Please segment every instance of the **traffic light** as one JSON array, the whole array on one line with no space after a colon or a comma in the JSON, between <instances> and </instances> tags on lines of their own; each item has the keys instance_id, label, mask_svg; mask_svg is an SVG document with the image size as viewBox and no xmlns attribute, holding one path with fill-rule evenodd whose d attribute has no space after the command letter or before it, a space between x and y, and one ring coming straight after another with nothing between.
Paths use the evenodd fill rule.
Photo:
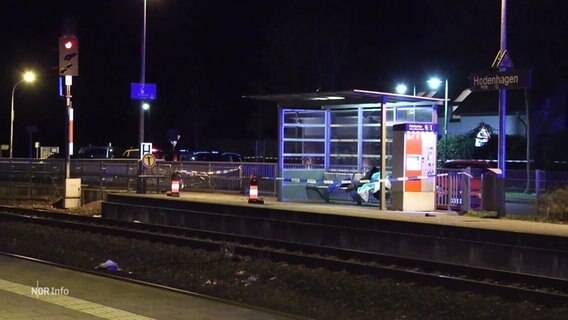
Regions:
<instances>
[{"instance_id":1,"label":"traffic light","mask_svg":"<svg viewBox=\"0 0 568 320\"><path fill-rule=\"evenodd\" d=\"M79 52L78 39L73 36L63 36L59 38L59 75L64 76L78 76L78 70L79 66L78 61L79 60L78 56Z\"/></svg>"}]
</instances>

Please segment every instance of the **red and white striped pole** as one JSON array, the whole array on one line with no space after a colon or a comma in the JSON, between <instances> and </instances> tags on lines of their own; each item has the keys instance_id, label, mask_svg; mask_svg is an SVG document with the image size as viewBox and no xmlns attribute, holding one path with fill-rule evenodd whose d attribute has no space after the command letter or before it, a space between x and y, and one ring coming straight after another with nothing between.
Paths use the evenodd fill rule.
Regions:
<instances>
[{"instance_id":1,"label":"red and white striped pole","mask_svg":"<svg viewBox=\"0 0 568 320\"><path fill-rule=\"evenodd\" d=\"M74 139L74 132L73 127L74 115L74 111L72 107L69 107L69 111L68 109L69 115L69 126L68 130L69 134L68 148L70 156L71 155L73 155Z\"/></svg>"},{"instance_id":2,"label":"red and white striped pole","mask_svg":"<svg viewBox=\"0 0 568 320\"><path fill-rule=\"evenodd\" d=\"M74 114L73 112L71 91L72 81L72 76L68 75L65 75L66 95L65 93L66 100L66 104L68 111L68 131L67 138L68 148L66 153L65 170L65 178L68 179L70 178L70 157L73 153L73 118Z\"/></svg>"}]
</instances>

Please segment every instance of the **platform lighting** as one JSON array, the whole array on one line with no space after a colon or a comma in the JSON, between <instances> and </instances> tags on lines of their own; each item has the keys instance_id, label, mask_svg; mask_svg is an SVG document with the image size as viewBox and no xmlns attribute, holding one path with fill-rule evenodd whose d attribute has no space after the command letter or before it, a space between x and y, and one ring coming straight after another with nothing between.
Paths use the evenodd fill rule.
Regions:
<instances>
[{"instance_id":1,"label":"platform lighting","mask_svg":"<svg viewBox=\"0 0 568 320\"><path fill-rule=\"evenodd\" d=\"M147 22L147 0L143 0L143 12L142 35L141 58L141 79L140 83L145 85L146 61L146 44ZM142 144L145 140L144 129L144 110L144 101L140 101L139 114L139 148L142 148ZM137 178L137 193L145 193L145 187L143 186L143 182L141 178ZM139 176L142 174L144 169L141 161L138 166L137 172Z\"/></svg>"},{"instance_id":2,"label":"platform lighting","mask_svg":"<svg viewBox=\"0 0 568 320\"><path fill-rule=\"evenodd\" d=\"M15 116L14 109L14 102L15 90L18 85L24 82L26 82L31 83L35 81L36 77L35 73L31 71L26 71L23 75L22 79L16 83L14 85L12 89L11 98L11 116L10 135L9 158L12 159L13 155L13 141L14 121Z\"/></svg>"},{"instance_id":3,"label":"platform lighting","mask_svg":"<svg viewBox=\"0 0 568 320\"><path fill-rule=\"evenodd\" d=\"M147 111L148 110L150 109L150 104L146 102L145 101L142 105L143 110Z\"/></svg>"},{"instance_id":4,"label":"platform lighting","mask_svg":"<svg viewBox=\"0 0 568 320\"><path fill-rule=\"evenodd\" d=\"M398 84L395 89L398 94L404 94L406 93L408 88L407 87L406 85L401 83L402 84Z\"/></svg>"},{"instance_id":5,"label":"platform lighting","mask_svg":"<svg viewBox=\"0 0 568 320\"><path fill-rule=\"evenodd\" d=\"M427 82L429 86L432 90L436 90L439 89L442 83L443 82L439 79L434 77L435 78L430 78Z\"/></svg>"},{"instance_id":6,"label":"platform lighting","mask_svg":"<svg viewBox=\"0 0 568 320\"><path fill-rule=\"evenodd\" d=\"M444 134L444 157L447 161L447 149L448 117L448 79L446 78L444 82ZM442 81L438 78L435 77L430 79L427 82L431 89L436 90L442 85Z\"/></svg>"}]
</instances>

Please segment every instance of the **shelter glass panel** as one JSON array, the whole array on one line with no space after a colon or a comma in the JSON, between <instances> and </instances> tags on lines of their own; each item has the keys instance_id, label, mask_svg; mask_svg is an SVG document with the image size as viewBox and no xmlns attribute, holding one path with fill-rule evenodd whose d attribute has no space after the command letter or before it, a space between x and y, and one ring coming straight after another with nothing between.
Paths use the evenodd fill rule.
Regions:
<instances>
[{"instance_id":1,"label":"shelter glass panel","mask_svg":"<svg viewBox=\"0 0 568 320\"><path fill-rule=\"evenodd\" d=\"M347 127L343 126L336 126L332 125L330 129L330 139L358 139L358 130L357 126L351 126Z\"/></svg>"},{"instance_id":2,"label":"shelter glass panel","mask_svg":"<svg viewBox=\"0 0 568 320\"><path fill-rule=\"evenodd\" d=\"M325 112L317 110L316 111L312 110L284 110L284 124L299 124L303 123L320 124L325 124Z\"/></svg>"},{"instance_id":3,"label":"shelter glass panel","mask_svg":"<svg viewBox=\"0 0 568 320\"><path fill-rule=\"evenodd\" d=\"M434 113L432 108L417 108L415 114L415 121L418 122L422 122L431 123L435 122L434 117Z\"/></svg>"},{"instance_id":4,"label":"shelter glass panel","mask_svg":"<svg viewBox=\"0 0 568 320\"><path fill-rule=\"evenodd\" d=\"M326 130L325 121L326 110L295 110L285 109L283 112L283 153L282 157L284 163L293 164L323 164L325 151L325 134Z\"/></svg>"},{"instance_id":5,"label":"shelter glass panel","mask_svg":"<svg viewBox=\"0 0 568 320\"><path fill-rule=\"evenodd\" d=\"M381 165L380 154L378 155L370 156L364 156L363 159L363 167L366 171L374 166L378 168L380 168Z\"/></svg>"},{"instance_id":6,"label":"shelter glass panel","mask_svg":"<svg viewBox=\"0 0 568 320\"><path fill-rule=\"evenodd\" d=\"M334 124L348 124L357 125L358 121L358 111L356 110L332 110L331 113L331 123Z\"/></svg>"},{"instance_id":7,"label":"shelter glass panel","mask_svg":"<svg viewBox=\"0 0 568 320\"><path fill-rule=\"evenodd\" d=\"M343 155L339 156L335 156L331 155L330 158L330 163L333 168L337 168L339 167L344 168L348 168L353 171L355 171L357 167L357 157L352 155L353 156Z\"/></svg>"},{"instance_id":8,"label":"shelter glass panel","mask_svg":"<svg viewBox=\"0 0 568 320\"><path fill-rule=\"evenodd\" d=\"M357 153L357 143L355 142L336 142L330 144L330 154L339 154L352 155L356 155Z\"/></svg>"}]
</instances>

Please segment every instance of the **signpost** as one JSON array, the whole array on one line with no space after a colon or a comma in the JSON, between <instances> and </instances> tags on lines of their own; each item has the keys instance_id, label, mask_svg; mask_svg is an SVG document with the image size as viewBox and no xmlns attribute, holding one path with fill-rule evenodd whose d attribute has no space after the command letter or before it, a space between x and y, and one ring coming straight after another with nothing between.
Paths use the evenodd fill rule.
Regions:
<instances>
[{"instance_id":1,"label":"signpost","mask_svg":"<svg viewBox=\"0 0 568 320\"><path fill-rule=\"evenodd\" d=\"M145 21L144 23L144 34L143 38L144 42L143 48L142 69L141 83L131 83L131 100L141 100L139 118L139 141L141 146L140 151L140 160L145 153L144 150L144 111L142 106L145 100L156 100L156 84L149 83L145 83ZM137 180L137 193L145 193L145 187L140 176ZM141 161L138 166L138 175L141 176L144 170ZM144 22L146 18L146 12L144 9ZM151 145L149 151L151 153Z\"/></svg>"}]
</instances>

